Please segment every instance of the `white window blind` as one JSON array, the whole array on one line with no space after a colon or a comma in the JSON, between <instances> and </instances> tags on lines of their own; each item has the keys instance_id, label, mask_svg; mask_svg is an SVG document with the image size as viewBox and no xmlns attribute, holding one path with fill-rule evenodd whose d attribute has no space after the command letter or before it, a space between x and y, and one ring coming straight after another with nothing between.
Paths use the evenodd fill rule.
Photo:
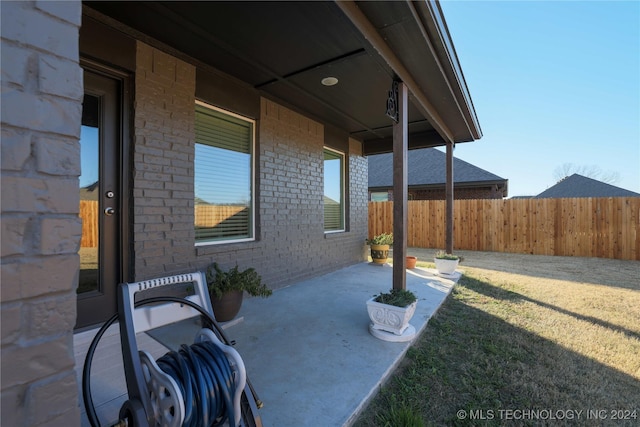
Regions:
<instances>
[{"instance_id":1,"label":"white window blind","mask_svg":"<svg viewBox=\"0 0 640 427\"><path fill-rule=\"evenodd\" d=\"M195 132L196 138L194 176L195 202L195 223L196 243L243 240L253 238L253 122L202 105L196 104Z\"/></svg>"}]
</instances>

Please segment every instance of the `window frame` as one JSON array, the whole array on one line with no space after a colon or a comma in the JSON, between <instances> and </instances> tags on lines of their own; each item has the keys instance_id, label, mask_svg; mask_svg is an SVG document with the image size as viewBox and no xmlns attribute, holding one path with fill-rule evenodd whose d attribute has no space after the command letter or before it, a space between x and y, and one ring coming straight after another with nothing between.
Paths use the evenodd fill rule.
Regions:
<instances>
[{"instance_id":1,"label":"window frame","mask_svg":"<svg viewBox=\"0 0 640 427\"><path fill-rule=\"evenodd\" d=\"M341 151L327 146L323 146L323 224L324 234L343 233L347 231L346 222L346 179L347 181L346 172L346 152ZM327 230L324 215L324 210L325 206L324 201L325 194L324 190L324 186L326 178L324 167L324 155L328 151L341 157L340 179L341 187L340 213L341 215L341 229Z\"/></svg>"},{"instance_id":2,"label":"window frame","mask_svg":"<svg viewBox=\"0 0 640 427\"><path fill-rule=\"evenodd\" d=\"M248 122L251 126L250 143L250 154L251 158L250 165L250 219L249 223L250 237L219 240L214 240L198 241L194 234L195 246L197 247L238 243L243 242L251 242L256 241L256 157L255 153L256 147L256 120L232 112L196 99L195 105L203 107L217 112L221 114L230 116L240 120ZM195 160L195 144L201 144L194 138L194 232L195 230ZM195 115L194 117L194 135L195 133Z\"/></svg>"}]
</instances>

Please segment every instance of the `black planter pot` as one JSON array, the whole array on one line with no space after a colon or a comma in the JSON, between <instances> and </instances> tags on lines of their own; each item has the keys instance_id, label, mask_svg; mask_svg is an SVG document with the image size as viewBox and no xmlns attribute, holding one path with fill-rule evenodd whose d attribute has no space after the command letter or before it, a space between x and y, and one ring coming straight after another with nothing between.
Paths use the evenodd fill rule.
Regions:
<instances>
[{"instance_id":1,"label":"black planter pot","mask_svg":"<svg viewBox=\"0 0 640 427\"><path fill-rule=\"evenodd\" d=\"M243 291L233 291L223 295L221 298L217 298L211 295L211 300L214 316L218 322L224 322L232 320L238 313L241 307L243 299Z\"/></svg>"}]
</instances>

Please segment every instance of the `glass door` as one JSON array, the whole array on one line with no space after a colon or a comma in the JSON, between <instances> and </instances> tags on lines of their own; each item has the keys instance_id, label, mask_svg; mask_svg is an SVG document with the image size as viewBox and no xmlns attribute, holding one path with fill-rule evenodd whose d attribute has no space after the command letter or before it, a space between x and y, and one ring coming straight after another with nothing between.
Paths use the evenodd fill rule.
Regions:
<instances>
[{"instance_id":1,"label":"glass door","mask_svg":"<svg viewBox=\"0 0 640 427\"><path fill-rule=\"evenodd\" d=\"M121 81L104 75L85 70L84 75L85 92L83 106L80 144L81 156L81 174L79 182L80 205L79 210L82 223L82 236L79 253L80 259L79 285L77 291L78 309L77 328L89 326L103 322L116 312L116 303L115 290L121 279L122 258L121 251L121 212L120 151L121 144L120 93Z\"/></svg>"}]
</instances>

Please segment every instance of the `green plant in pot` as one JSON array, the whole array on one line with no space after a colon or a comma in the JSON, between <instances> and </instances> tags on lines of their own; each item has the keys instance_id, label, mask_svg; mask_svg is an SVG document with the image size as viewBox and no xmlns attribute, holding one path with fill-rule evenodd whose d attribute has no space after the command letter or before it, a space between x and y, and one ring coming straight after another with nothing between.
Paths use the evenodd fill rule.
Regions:
<instances>
[{"instance_id":1,"label":"green plant in pot","mask_svg":"<svg viewBox=\"0 0 640 427\"><path fill-rule=\"evenodd\" d=\"M440 274L448 275L452 275L455 271L459 264L463 259L463 257L456 255L448 253L442 250L435 253L434 260L437 269Z\"/></svg>"},{"instance_id":2,"label":"green plant in pot","mask_svg":"<svg viewBox=\"0 0 640 427\"><path fill-rule=\"evenodd\" d=\"M251 296L267 297L272 294L272 290L262 283L261 277L254 268L249 268L241 272L237 266L225 271L215 262L206 267L206 277L207 285L216 321L223 322L231 320L237 315L241 307L243 298L243 292L247 292Z\"/></svg>"},{"instance_id":3,"label":"green plant in pot","mask_svg":"<svg viewBox=\"0 0 640 427\"><path fill-rule=\"evenodd\" d=\"M417 303L417 296L412 292L405 289L393 289L388 292L379 294L367 301L367 308L369 316L372 322L370 326L370 331L385 331L397 336L402 335L409 327L409 322L415 312Z\"/></svg>"},{"instance_id":4,"label":"green plant in pot","mask_svg":"<svg viewBox=\"0 0 640 427\"><path fill-rule=\"evenodd\" d=\"M412 292L408 290L404 289L392 289L390 292L377 294L374 298L374 301L379 303L396 306L397 307L405 307L411 304L417 300L416 295Z\"/></svg>"},{"instance_id":5,"label":"green plant in pot","mask_svg":"<svg viewBox=\"0 0 640 427\"><path fill-rule=\"evenodd\" d=\"M370 245L371 255L372 261L377 264L383 264L387 262L389 250L390 247L393 243L393 233L383 233L378 235L377 235L372 238L367 240L366 243Z\"/></svg>"}]
</instances>

